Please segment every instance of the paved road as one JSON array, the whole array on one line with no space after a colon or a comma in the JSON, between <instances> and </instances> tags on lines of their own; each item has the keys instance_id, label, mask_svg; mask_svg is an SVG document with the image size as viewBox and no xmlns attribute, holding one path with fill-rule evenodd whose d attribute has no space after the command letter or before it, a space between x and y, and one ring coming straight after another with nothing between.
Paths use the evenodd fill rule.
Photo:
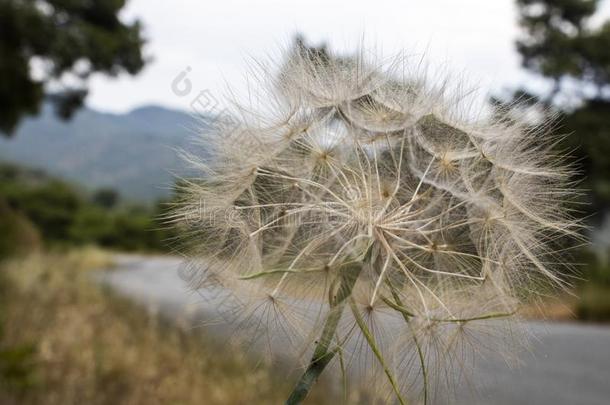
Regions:
<instances>
[{"instance_id":1,"label":"paved road","mask_svg":"<svg viewBox=\"0 0 610 405\"><path fill-rule=\"evenodd\" d=\"M476 404L511 405L515 404L590 405L610 405L610 327L561 323L529 322L526 327L536 336L532 343L531 353L522 357L523 365L516 369L509 369L502 362L489 360L483 362L474 377L478 394L474 399L470 394L460 396L463 404ZM100 279L115 290L155 310L170 315L175 319L191 319L196 316L200 319L213 316L213 304L211 298L189 293L178 273L181 259L166 257L147 258L136 256L117 256L117 269L109 272L100 273Z\"/></svg>"}]
</instances>

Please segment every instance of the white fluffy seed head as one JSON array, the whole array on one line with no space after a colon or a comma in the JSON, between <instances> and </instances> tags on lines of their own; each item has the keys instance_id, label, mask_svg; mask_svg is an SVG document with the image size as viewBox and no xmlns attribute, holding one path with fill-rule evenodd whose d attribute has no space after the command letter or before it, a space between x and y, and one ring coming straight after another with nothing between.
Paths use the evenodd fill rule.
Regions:
<instances>
[{"instance_id":1,"label":"white fluffy seed head","mask_svg":"<svg viewBox=\"0 0 610 405\"><path fill-rule=\"evenodd\" d=\"M241 310L231 305L230 317L237 319L241 333L258 337L263 325L270 353L286 343L298 353L306 353L328 313L326 304L336 291L339 268L368 254L371 258L354 287L353 300L373 331L387 331L390 336L375 336L393 371L407 379L399 384L408 390L435 364L441 368L456 356L429 348L436 343L453 346L442 339L486 322L496 325L514 312L524 293L538 290L541 284L565 285L565 261L561 255L569 239L578 237L579 228L567 207L574 199L572 172L554 148L554 138L509 113L482 118L462 109L461 98L445 85L429 85L423 75L408 73L410 60L401 57L384 64L360 54L343 57L299 45L290 50L276 72L264 67L250 105L236 105L232 109L240 124L236 127L220 126L202 138L209 157L204 161L189 157L202 176L187 183L171 218L180 224L191 255L206 265L195 266L189 277L193 288L208 288L212 284L231 291ZM371 359L358 342L354 317L345 316L335 341L354 357ZM411 361L417 348L428 352L429 360Z\"/></svg>"}]
</instances>

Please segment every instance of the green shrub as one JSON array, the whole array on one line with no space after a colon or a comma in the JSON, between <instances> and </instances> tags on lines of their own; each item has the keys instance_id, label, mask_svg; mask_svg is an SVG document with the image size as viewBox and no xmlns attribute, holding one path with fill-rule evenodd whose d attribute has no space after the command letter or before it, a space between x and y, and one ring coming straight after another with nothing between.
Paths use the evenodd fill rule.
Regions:
<instances>
[{"instance_id":1,"label":"green shrub","mask_svg":"<svg viewBox=\"0 0 610 405\"><path fill-rule=\"evenodd\" d=\"M6 201L0 195L0 236L0 259L15 255L26 253L29 251L36 250L40 247L40 236L38 231L28 218L16 211L10 208Z\"/></svg>"},{"instance_id":2,"label":"green shrub","mask_svg":"<svg viewBox=\"0 0 610 405\"><path fill-rule=\"evenodd\" d=\"M579 303L577 309L577 314L580 319L589 321L602 322L610 321L610 286L606 285L591 283L587 283L581 290Z\"/></svg>"},{"instance_id":3,"label":"green shrub","mask_svg":"<svg viewBox=\"0 0 610 405\"><path fill-rule=\"evenodd\" d=\"M172 232L164 228L157 219L162 212L160 203L153 207L141 205L128 205L119 201L117 193L109 189L103 189L88 195L77 188L63 181L51 178L38 171L25 169L10 165L0 164L0 195L3 205L0 209L0 230L4 236L0 239L0 256L9 254L20 246L26 249L35 242L36 228L46 244L63 246L93 244L124 250L166 250L165 240L171 238Z\"/></svg>"}]
</instances>

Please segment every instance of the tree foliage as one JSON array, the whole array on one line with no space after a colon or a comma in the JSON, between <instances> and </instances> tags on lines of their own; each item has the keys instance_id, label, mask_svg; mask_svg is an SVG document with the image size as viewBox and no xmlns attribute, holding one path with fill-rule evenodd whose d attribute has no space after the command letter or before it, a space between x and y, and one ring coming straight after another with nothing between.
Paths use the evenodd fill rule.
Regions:
<instances>
[{"instance_id":1,"label":"tree foliage","mask_svg":"<svg viewBox=\"0 0 610 405\"><path fill-rule=\"evenodd\" d=\"M103 189L90 195L65 182L48 176L40 172L6 164L0 164L0 233L5 237L0 244L0 257L6 256L26 250L39 243L38 238L47 246L65 246L89 244L95 244L105 247L127 250L139 250L158 251L167 250L174 233L162 225L158 219L164 210L165 204L161 202L152 207L129 204L118 200L118 194L113 193L117 199L111 208L100 203L99 196L111 194L109 189Z\"/></svg>"},{"instance_id":2,"label":"tree foliage","mask_svg":"<svg viewBox=\"0 0 610 405\"><path fill-rule=\"evenodd\" d=\"M144 43L140 21L128 23L122 22L118 15L125 5L125 0L0 0L0 99L0 131L10 135L25 114L35 114L46 94L55 103L57 114L66 120L82 105L87 94L87 79L94 73L98 72L113 76L123 72L136 75L143 67L146 62L141 50Z\"/></svg>"},{"instance_id":3,"label":"tree foliage","mask_svg":"<svg viewBox=\"0 0 610 405\"><path fill-rule=\"evenodd\" d=\"M533 94L527 89L521 89L514 93L514 98L528 97L560 111L561 117L559 129L564 133L569 134L560 146L571 151L582 166L586 180L584 186L592 191L592 211L597 212L607 210L610 204L610 20L595 25L592 20L598 8L599 0L517 0L519 21L524 33L517 42L517 48L522 57L522 64L524 68L549 80L552 84L552 90L545 94Z\"/></svg>"}]
</instances>

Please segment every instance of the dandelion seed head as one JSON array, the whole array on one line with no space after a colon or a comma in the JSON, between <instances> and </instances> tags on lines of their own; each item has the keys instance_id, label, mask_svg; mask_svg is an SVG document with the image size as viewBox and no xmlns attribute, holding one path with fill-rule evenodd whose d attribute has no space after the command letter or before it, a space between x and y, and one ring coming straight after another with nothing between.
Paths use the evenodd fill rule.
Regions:
<instances>
[{"instance_id":1,"label":"dandelion seed head","mask_svg":"<svg viewBox=\"0 0 610 405\"><path fill-rule=\"evenodd\" d=\"M567 206L574 200L572 172L544 126L534 127L507 111L499 115L469 114L458 86L429 82L406 56L382 61L363 51L348 56L336 55L324 49L312 49L298 43L275 68L260 63L250 104L231 103L231 112L241 120L238 128L219 127L203 137L209 156L205 161L185 154L202 176L189 182L170 219L180 225L189 252L205 270L189 272L194 288L206 287L208 279L231 290L242 302L240 313L233 312L241 333L264 338L270 353L286 342L297 354L310 355L322 326L333 313L332 304L339 299L346 265L366 259L350 294L351 314L342 318L331 345L344 349L348 364L363 362L358 368L401 378L391 386L408 392L423 380L427 390L433 378L448 379L450 366L491 342L504 343L498 326L516 313L524 291L535 292L540 283L562 287L570 270L562 255L570 240L579 238L580 226ZM186 221L196 210L198 221Z\"/></svg>"}]
</instances>

